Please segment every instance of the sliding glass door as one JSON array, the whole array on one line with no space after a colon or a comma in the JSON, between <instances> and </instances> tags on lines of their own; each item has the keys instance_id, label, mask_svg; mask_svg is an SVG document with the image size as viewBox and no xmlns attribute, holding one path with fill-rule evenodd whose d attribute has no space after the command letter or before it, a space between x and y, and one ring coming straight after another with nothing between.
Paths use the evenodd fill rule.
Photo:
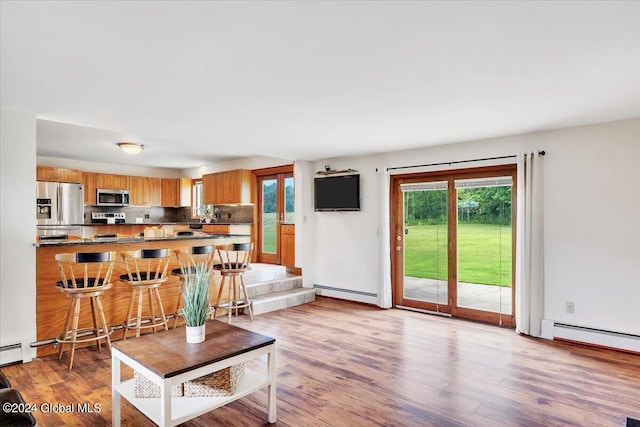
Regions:
<instances>
[{"instance_id":1,"label":"sliding glass door","mask_svg":"<svg viewBox=\"0 0 640 427\"><path fill-rule=\"evenodd\" d=\"M400 185L403 196L403 236L397 239L398 243L404 239L403 253L404 259L404 268L402 293L403 299L435 305L437 311L449 312L448 295L448 223L447 204L448 182L443 181Z\"/></svg>"},{"instance_id":2,"label":"sliding glass door","mask_svg":"<svg viewBox=\"0 0 640 427\"><path fill-rule=\"evenodd\" d=\"M395 306L423 310L504 325L513 326L515 223L515 195L513 189L516 165L392 177L393 210L392 263Z\"/></svg>"}]
</instances>

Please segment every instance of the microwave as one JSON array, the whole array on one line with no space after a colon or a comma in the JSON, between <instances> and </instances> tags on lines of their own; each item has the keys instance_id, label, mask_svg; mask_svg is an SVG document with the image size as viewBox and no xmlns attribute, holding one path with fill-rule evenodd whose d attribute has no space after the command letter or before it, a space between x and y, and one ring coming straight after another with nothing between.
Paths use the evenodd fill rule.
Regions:
<instances>
[{"instance_id":1,"label":"microwave","mask_svg":"<svg viewBox=\"0 0 640 427\"><path fill-rule=\"evenodd\" d=\"M97 196L96 198L97 206L129 206L130 202L130 195L128 190L102 189L97 189Z\"/></svg>"}]
</instances>

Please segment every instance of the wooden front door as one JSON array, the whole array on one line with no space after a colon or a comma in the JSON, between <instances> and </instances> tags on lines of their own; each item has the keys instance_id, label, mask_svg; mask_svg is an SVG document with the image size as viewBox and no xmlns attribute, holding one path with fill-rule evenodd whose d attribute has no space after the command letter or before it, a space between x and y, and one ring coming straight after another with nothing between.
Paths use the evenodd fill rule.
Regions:
<instances>
[{"instance_id":1,"label":"wooden front door","mask_svg":"<svg viewBox=\"0 0 640 427\"><path fill-rule=\"evenodd\" d=\"M294 188L293 165L254 171L257 177L258 197L257 262L277 264L293 267L295 262Z\"/></svg>"}]
</instances>

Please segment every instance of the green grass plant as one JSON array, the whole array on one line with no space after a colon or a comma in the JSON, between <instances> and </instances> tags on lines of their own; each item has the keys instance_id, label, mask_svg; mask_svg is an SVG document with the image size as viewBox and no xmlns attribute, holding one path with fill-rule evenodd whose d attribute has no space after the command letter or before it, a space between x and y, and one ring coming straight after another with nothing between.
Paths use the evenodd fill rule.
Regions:
<instances>
[{"instance_id":1,"label":"green grass plant","mask_svg":"<svg viewBox=\"0 0 640 427\"><path fill-rule=\"evenodd\" d=\"M511 287L511 225L460 223L458 227L458 282L485 284L507 287ZM445 223L438 225L419 225L407 226L408 234L405 235L405 276L414 277L447 280L447 228Z\"/></svg>"},{"instance_id":2,"label":"green grass plant","mask_svg":"<svg viewBox=\"0 0 640 427\"><path fill-rule=\"evenodd\" d=\"M187 326L199 326L204 325L210 308L209 289L209 284L210 274L205 264L197 264L192 268L196 268L194 272L185 275L182 291L184 306L182 313L184 319Z\"/></svg>"}]
</instances>

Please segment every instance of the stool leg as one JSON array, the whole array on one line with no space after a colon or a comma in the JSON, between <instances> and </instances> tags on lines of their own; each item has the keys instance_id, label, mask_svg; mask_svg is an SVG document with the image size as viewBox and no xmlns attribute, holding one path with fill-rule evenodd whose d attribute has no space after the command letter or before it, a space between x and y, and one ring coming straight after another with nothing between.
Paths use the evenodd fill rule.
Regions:
<instances>
[{"instance_id":1,"label":"stool leg","mask_svg":"<svg viewBox=\"0 0 640 427\"><path fill-rule=\"evenodd\" d=\"M153 299L153 293L152 288L148 288L148 300L150 312L150 317L152 328L153 333L156 333L156 325L155 327L156 322L154 306Z\"/></svg>"},{"instance_id":2,"label":"stool leg","mask_svg":"<svg viewBox=\"0 0 640 427\"><path fill-rule=\"evenodd\" d=\"M137 309L136 328L136 337L140 337L141 327L142 310L143 306L143 289L139 289L138 292L138 305Z\"/></svg>"},{"instance_id":3,"label":"stool leg","mask_svg":"<svg viewBox=\"0 0 640 427\"><path fill-rule=\"evenodd\" d=\"M248 311L250 316L251 322L253 322L252 304L247 293L246 286L243 275L240 275L240 284L242 291L244 299L245 304L247 304Z\"/></svg>"},{"instance_id":4,"label":"stool leg","mask_svg":"<svg viewBox=\"0 0 640 427\"><path fill-rule=\"evenodd\" d=\"M132 288L129 305L125 322L123 325L124 326L123 331L123 340L127 339L127 334L131 320L131 317L135 300L136 291L135 288Z\"/></svg>"},{"instance_id":5,"label":"stool leg","mask_svg":"<svg viewBox=\"0 0 640 427\"><path fill-rule=\"evenodd\" d=\"M167 321L160 296L158 287L155 287L154 290L155 295L160 312L160 316L165 330L168 330L168 324L167 326L168 321Z\"/></svg>"},{"instance_id":6,"label":"stool leg","mask_svg":"<svg viewBox=\"0 0 640 427\"><path fill-rule=\"evenodd\" d=\"M95 301L96 296L92 296L88 298L90 298L90 302L92 317L94 329L94 334L97 338L99 336L99 332L98 321L96 314L96 309L94 299ZM101 349L101 343L100 339L97 339L96 342L98 351L102 350Z\"/></svg>"},{"instance_id":7,"label":"stool leg","mask_svg":"<svg viewBox=\"0 0 640 427\"><path fill-rule=\"evenodd\" d=\"M71 346L69 366L69 370L73 369L72 368L75 350L77 335L78 326L80 314L80 298L74 298L75 301L73 321L71 333Z\"/></svg>"},{"instance_id":8,"label":"stool leg","mask_svg":"<svg viewBox=\"0 0 640 427\"><path fill-rule=\"evenodd\" d=\"M226 276L222 275L221 278L220 286L218 292L216 302L216 308L213 313L213 318L215 319L217 310L220 306L223 291L225 282Z\"/></svg>"},{"instance_id":9,"label":"stool leg","mask_svg":"<svg viewBox=\"0 0 640 427\"><path fill-rule=\"evenodd\" d=\"M62 333L60 337L61 340L66 340L69 330L69 325L71 317L72 312L74 307L74 298L69 298L69 302L65 322ZM65 343L60 341L59 346L60 346L58 354L58 360L61 360Z\"/></svg>"},{"instance_id":10,"label":"stool leg","mask_svg":"<svg viewBox=\"0 0 640 427\"><path fill-rule=\"evenodd\" d=\"M184 284L184 277L183 277L177 300L176 307L174 313L174 321L173 328L175 329L177 326L178 319L179 315L180 303L181 303Z\"/></svg>"},{"instance_id":11,"label":"stool leg","mask_svg":"<svg viewBox=\"0 0 640 427\"><path fill-rule=\"evenodd\" d=\"M233 299L235 307L235 314L236 318L238 317L239 313L239 292L237 280L237 275L234 275L233 280Z\"/></svg>"},{"instance_id":12,"label":"stool leg","mask_svg":"<svg viewBox=\"0 0 640 427\"><path fill-rule=\"evenodd\" d=\"M232 281L228 284L229 289L228 292L228 308L229 306L228 315L228 323L231 323L232 314L233 310L233 301L232 297L233 289L235 285L235 278L233 275L230 280Z\"/></svg>"},{"instance_id":13,"label":"stool leg","mask_svg":"<svg viewBox=\"0 0 640 427\"><path fill-rule=\"evenodd\" d=\"M105 338L105 344L107 348L110 356L111 354L111 350L110 333L109 328L107 324L105 316L99 295L95 297L95 298L99 316L102 323L102 326L105 334L107 334Z\"/></svg>"}]
</instances>

